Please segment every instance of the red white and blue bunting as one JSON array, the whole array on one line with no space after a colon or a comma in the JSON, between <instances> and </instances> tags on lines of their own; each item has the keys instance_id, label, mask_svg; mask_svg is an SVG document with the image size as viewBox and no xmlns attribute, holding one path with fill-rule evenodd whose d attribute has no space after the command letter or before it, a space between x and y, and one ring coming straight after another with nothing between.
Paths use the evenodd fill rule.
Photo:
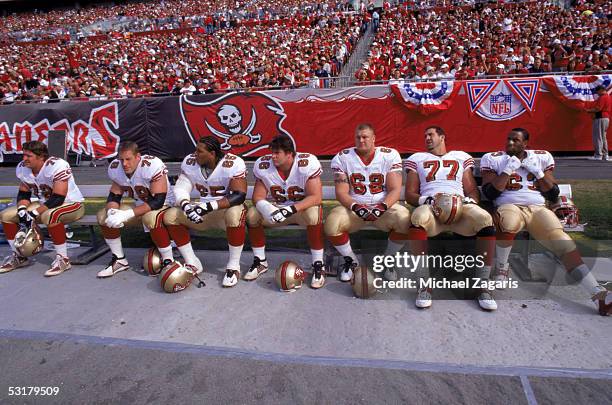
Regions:
<instances>
[{"instance_id":1,"label":"red white and blue bunting","mask_svg":"<svg viewBox=\"0 0 612 405\"><path fill-rule=\"evenodd\" d=\"M483 118L494 121L503 121L512 119L522 114L527 110L530 114L535 108L535 104L537 95L539 88L539 79L507 79L501 80L497 80L481 80L467 81L465 86L471 113L475 113Z\"/></svg>"},{"instance_id":2,"label":"red white and blue bunting","mask_svg":"<svg viewBox=\"0 0 612 405\"><path fill-rule=\"evenodd\" d=\"M583 110L587 108L591 108L596 100L595 93L595 88L601 85L605 87L609 91L612 87L612 75L599 75L597 76L556 76L546 77L542 79L548 90L560 100L564 104L576 110Z\"/></svg>"},{"instance_id":3,"label":"red white and blue bunting","mask_svg":"<svg viewBox=\"0 0 612 405\"><path fill-rule=\"evenodd\" d=\"M450 108L461 87L461 83L453 81L438 81L440 82L422 83L412 83L394 84L390 86L392 92L400 103L409 109L416 110L422 114L427 115L446 110Z\"/></svg>"}]
</instances>

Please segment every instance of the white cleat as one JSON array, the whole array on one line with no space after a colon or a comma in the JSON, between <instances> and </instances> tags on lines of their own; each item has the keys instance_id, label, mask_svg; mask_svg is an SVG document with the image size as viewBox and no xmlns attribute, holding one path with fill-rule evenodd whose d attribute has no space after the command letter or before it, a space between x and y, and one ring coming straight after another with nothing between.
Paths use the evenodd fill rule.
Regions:
<instances>
[{"instance_id":1,"label":"white cleat","mask_svg":"<svg viewBox=\"0 0 612 405\"><path fill-rule=\"evenodd\" d=\"M6 257L3 263L0 267L0 274L9 272L14 270L20 267L26 266L28 264L28 259L19 255L18 253L12 252L11 256Z\"/></svg>"},{"instance_id":2,"label":"white cleat","mask_svg":"<svg viewBox=\"0 0 612 405\"><path fill-rule=\"evenodd\" d=\"M195 265L186 263L185 265L184 263L184 267L193 274L198 275L202 273L204 268L200 267L199 268Z\"/></svg>"},{"instance_id":3,"label":"white cleat","mask_svg":"<svg viewBox=\"0 0 612 405\"><path fill-rule=\"evenodd\" d=\"M130 267L128 263L126 258L118 259L116 255L113 254L111 260L111 261L107 267L97 273L97 278L106 278L111 277L118 273L129 269Z\"/></svg>"},{"instance_id":4,"label":"white cleat","mask_svg":"<svg viewBox=\"0 0 612 405\"><path fill-rule=\"evenodd\" d=\"M489 311L493 311L497 309L497 304L493 297L491 292L488 290L482 290L479 296L478 297L478 302L480 307L484 310Z\"/></svg>"},{"instance_id":5,"label":"white cleat","mask_svg":"<svg viewBox=\"0 0 612 405\"><path fill-rule=\"evenodd\" d=\"M383 276L383 278L388 281L395 281L398 279L398 275L396 269L394 268L388 268L384 271Z\"/></svg>"},{"instance_id":6,"label":"white cleat","mask_svg":"<svg viewBox=\"0 0 612 405\"><path fill-rule=\"evenodd\" d=\"M322 261L317 261L312 264L312 277L310 286L314 289L318 289L323 287L325 283L325 267Z\"/></svg>"},{"instance_id":7,"label":"white cleat","mask_svg":"<svg viewBox=\"0 0 612 405\"><path fill-rule=\"evenodd\" d=\"M255 256L253 263L249 269L245 274L243 279L247 281L251 281L255 280L262 274L268 271L268 265L266 260L262 261L259 257Z\"/></svg>"},{"instance_id":8,"label":"white cleat","mask_svg":"<svg viewBox=\"0 0 612 405\"><path fill-rule=\"evenodd\" d=\"M223 287L226 288L232 287L237 284L238 281L240 277L240 272L239 270L235 270L227 269L222 284Z\"/></svg>"},{"instance_id":9,"label":"white cleat","mask_svg":"<svg viewBox=\"0 0 612 405\"><path fill-rule=\"evenodd\" d=\"M501 287L496 289L500 290L504 290L506 285L509 280L510 271L509 264L504 265L506 266L499 266L499 264L496 268L496 272L495 281L497 282L501 282Z\"/></svg>"},{"instance_id":10,"label":"white cleat","mask_svg":"<svg viewBox=\"0 0 612 405\"><path fill-rule=\"evenodd\" d=\"M351 257L347 256L344 257L345 262L342 267L342 270L340 274L340 280L343 282L348 282L352 280L353 278L353 271L358 265L358 263L355 263Z\"/></svg>"},{"instance_id":11,"label":"white cleat","mask_svg":"<svg viewBox=\"0 0 612 405\"><path fill-rule=\"evenodd\" d=\"M58 275L70 269L71 269L71 264L68 258L62 256L58 254L55 259L52 263L51 268L47 270L44 274L45 277L50 277Z\"/></svg>"},{"instance_id":12,"label":"white cleat","mask_svg":"<svg viewBox=\"0 0 612 405\"><path fill-rule=\"evenodd\" d=\"M422 309L428 308L432 306L432 290L428 288L420 288L417 293L417 297L415 303L416 307Z\"/></svg>"}]
</instances>

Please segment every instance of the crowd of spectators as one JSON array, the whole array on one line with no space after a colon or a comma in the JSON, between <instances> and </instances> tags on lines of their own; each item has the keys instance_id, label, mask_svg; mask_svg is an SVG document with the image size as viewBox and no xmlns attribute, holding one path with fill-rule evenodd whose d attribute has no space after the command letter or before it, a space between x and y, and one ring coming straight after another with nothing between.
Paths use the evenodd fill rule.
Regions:
<instances>
[{"instance_id":1,"label":"crowd of spectators","mask_svg":"<svg viewBox=\"0 0 612 405\"><path fill-rule=\"evenodd\" d=\"M377 31L367 59L355 74L359 85L389 80L393 83L409 79L465 79L478 77L570 71L598 72L611 69L612 45L610 26L611 0L579 1L570 9L563 9L548 2L522 2L497 8L478 1L451 1L439 0L405 1L393 7L387 0L375 11L364 2L352 12L344 1L314 3L295 0L217 0L210 2L195 0L166 0L159 3L134 3L59 12L22 14L0 19L4 32L32 32L38 29L60 29L62 22L69 19L75 29L82 31L85 25L101 27L106 19L127 18L135 32L110 32L77 39L67 37L28 44L5 38L0 47L0 102L58 101L62 99L99 99L174 94L197 94L258 88L263 89L318 87L329 82L328 77L337 76L370 22Z\"/></svg>"},{"instance_id":2,"label":"crowd of spectators","mask_svg":"<svg viewBox=\"0 0 612 405\"><path fill-rule=\"evenodd\" d=\"M350 7L347 1L258 0L254 1L238 0L162 0L160 1L137 1L114 5L99 5L76 9L29 12L10 15L0 20L0 31L6 40L17 40L23 42L55 38L72 38L103 34L110 32L124 32L147 31L174 28L204 26L220 28L230 24L235 25L245 22L270 21L291 17L310 16L335 11L347 11Z\"/></svg>"},{"instance_id":3,"label":"crowd of spectators","mask_svg":"<svg viewBox=\"0 0 612 405\"><path fill-rule=\"evenodd\" d=\"M276 25L241 26L220 29L211 34L198 30L150 35L118 36L95 40L85 40L74 43L45 46L12 44L0 49L0 94L5 102L70 98L75 99L87 98L136 97L151 94L197 94L255 87L264 89L298 87L320 85L320 78L336 76L363 32L361 14L337 12L306 21L294 20Z\"/></svg>"},{"instance_id":4,"label":"crowd of spectators","mask_svg":"<svg viewBox=\"0 0 612 405\"><path fill-rule=\"evenodd\" d=\"M468 79L490 76L537 74L552 72L598 72L611 69L612 45L610 17L612 1L580 2L570 9L563 9L549 2L535 1L490 8L487 4L480 7L454 7L443 11L432 9L415 11L409 8L399 7L385 11L381 17L378 30L368 58L354 76L363 84L384 80L398 81L414 79Z\"/></svg>"}]
</instances>

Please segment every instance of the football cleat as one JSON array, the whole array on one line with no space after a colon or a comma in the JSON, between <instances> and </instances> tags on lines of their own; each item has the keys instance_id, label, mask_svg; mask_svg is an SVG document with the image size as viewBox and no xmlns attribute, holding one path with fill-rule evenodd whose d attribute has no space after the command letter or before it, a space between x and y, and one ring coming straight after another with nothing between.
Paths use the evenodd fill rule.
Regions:
<instances>
[{"instance_id":1,"label":"football cleat","mask_svg":"<svg viewBox=\"0 0 612 405\"><path fill-rule=\"evenodd\" d=\"M393 267L388 267L390 268L386 268L383 274L383 278L388 281L395 281L398 279L398 275L396 269Z\"/></svg>"},{"instance_id":2,"label":"football cleat","mask_svg":"<svg viewBox=\"0 0 612 405\"><path fill-rule=\"evenodd\" d=\"M267 261L265 260L262 261L259 257L255 256L253 262L253 263L249 269L245 274L243 278L244 280L251 281L255 280L262 274L269 270L268 269Z\"/></svg>"},{"instance_id":3,"label":"football cleat","mask_svg":"<svg viewBox=\"0 0 612 405\"><path fill-rule=\"evenodd\" d=\"M237 284L238 281L240 277L240 271L238 270L227 269L222 284L223 287L226 288L232 287Z\"/></svg>"},{"instance_id":4,"label":"football cleat","mask_svg":"<svg viewBox=\"0 0 612 405\"><path fill-rule=\"evenodd\" d=\"M415 303L416 307L423 309L428 308L432 306L432 289L430 288L420 288L417 293L417 297Z\"/></svg>"},{"instance_id":5,"label":"football cleat","mask_svg":"<svg viewBox=\"0 0 612 405\"><path fill-rule=\"evenodd\" d=\"M606 290L602 290L602 291L593 296L592 299L597 307L599 314L603 316L607 316L612 315L612 292Z\"/></svg>"},{"instance_id":6,"label":"football cleat","mask_svg":"<svg viewBox=\"0 0 612 405\"><path fill-rule=\"evenodd\" d=\"M497 305L493 297L491 292L488 290L482 290L479 296L478 297L478 302L480 307L484 310L489 311L493 311L497 309Z\"/></svg>"},{"instance_id":7,"label":"football cleat","mask_svg":"<svg viewBox=\"0 0 612 405\"><path fill-rule=\"evenodd\" d=\"M128 263L126 258L118 259L116 255L113 254L110 262L107 267L97 273L97 278L106 278L111 277L118 273L122 271L128 270L130 267Z\"/></svg>"},{"instance_id":8,"label":"football cleat","mask_svg":"<svg viewBox=\"0 0 612 405\"><path fill-rule=\"evenodd\" d=\"M185 263L183 267L184 267L191 273L197 275L201 274L203 272L203 268L201 266L199 267L195 266L197 265L189 264Z\"/></svg>"},{"instance_id":9,"label":"football cleat","mask_svg":"<svg viewBox=\"0 0 612 405\"><path fill-rule=\"evenodd\" d=\"M56 276L70 269L71 269L71 264L68 258L62 256L58 254L55 259L52 263L51 268L48 269L44 274L45 277L49 277Z\"/></svg>"},{"instance_id":10,"label":"football cleat","mask_svg":"<svg viewBox=\"0 0 612 405\"><path fill-rule=\"evenodd\" d=\"M0 267L0 273L6 273L28 264L28 259L20 255L16 252L12 252L12 254L6 257L3 263Z\"/></svg>"},{"instance_id":11,"label":"football cleat","mask_svg":"<svg viewBox=\"0 0 612 405\"><path fill-rule=\"evenodd\" d=\"M345 262L342 267L342 270L340 274L340 280L343 282L350 282L353 277L353 271L358 265L358 263L355 263L351 257L347 256L344 257Z\"/></svg>"},{"instance_id":12,"label":"football cleat","mask_svg":"<svg viewBox=\"0 0 612 405\"><path fill-rule=\"evenodd\" d=\"M318 289L324 286L325 282L325 267L322 261L317 261L312 264L312 271L311 288Z\"/></svg>"},{"instance_id":13,"label":"football cleat","mask_svg":"<svg viewBox=\"0 0 612 405\"><path fill-rule=\"evenodd\" d=\"M510 272L509 264L506 263L505 266L500 266L499 264L496 268L496 272L495 281L500 282L502 282L501 287L496 289L500 290L504 290L505 289L504 285L508 282L509 278Z\"/></svg>"}]
</instances>

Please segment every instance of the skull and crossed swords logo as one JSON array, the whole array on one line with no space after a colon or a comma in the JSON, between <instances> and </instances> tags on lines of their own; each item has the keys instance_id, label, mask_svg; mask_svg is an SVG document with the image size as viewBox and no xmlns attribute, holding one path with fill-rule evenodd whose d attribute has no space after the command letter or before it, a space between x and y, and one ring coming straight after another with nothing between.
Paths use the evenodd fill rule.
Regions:
<instances>
[{"instance_id":1,"label":"skull and crossed swords logo","mask_svg":"<svg viewBox=\"0 0 612 405\"><path fill-rule=\"evenodd\" d=\"M218 109L217 116L220 124L224 126L230 133L225 133L216 129L206 122L207 128L215 135L225 140L221 146L222 150L228 150L233 146L228 143L231 137L241 134L249 137L249 143L255 144L261 140L261 134L252 134L252 132L257 120L256 112L254 108L252 108L252 114L250 122L247 127L243 129L243 117L239 109L235 106L231 104L224 104Z\"/></svg>"}]
</instances>

